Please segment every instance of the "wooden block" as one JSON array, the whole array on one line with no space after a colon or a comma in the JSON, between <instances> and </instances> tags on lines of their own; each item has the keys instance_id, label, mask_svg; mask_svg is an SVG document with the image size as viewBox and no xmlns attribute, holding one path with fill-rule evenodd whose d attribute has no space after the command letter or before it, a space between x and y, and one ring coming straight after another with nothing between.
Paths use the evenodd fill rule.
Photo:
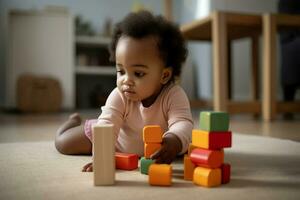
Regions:
<instances>
[{"instance_id":1,"label":"wooden block","mask_svg":"<svg viewBox=\"0 0 300 200\"><path fill-rule=\"evenodd\" d=\"M172 183L172 166L167 164L151 164L148 171L149 175L149 183L150 185L163 186L170 186Z\"/></svg>"},{"instance_id":2,"label":"wooden block","mask_svg":"<svg viewBox=\"0 0 300 200\"><path fill-rule=\"evenodd\" d=\"M184 155L184 179L187 180L191 181L193 180L193 176L194 170L196 166L191 160L189 156L188 155Z\"/></svg>"},{"instance_id":3,"label":"wooden block","mask_svg":"<svg viewBox=\"0 0 300 200\"><path fill-rule=\"evenodd\" d=\"M193 180L194 183L201 186L208 187L213 187L217 186L221 184L221 168L213 169L201 167L196 167L194 171Z\"/></svg>"},{"instance_id":4,"label":"wooden block","mask_svg":"<svg viewBox=\"0 0 300 200\"><path fill-rule=\"evenodd\" d=\"M143 128L143 139L144 143L160 143L162 142L162 138L163 132L160 126L158 125L148 125Z\"/></svg>"},{"instance_id":5,"label":"wooden block","mask_svg":"<svg viewBox=\"0 0 300 200\"><path fill-rule=\"evenodd\" d=\"M231 131L224 131L220 132L212 131L207 131L194 129L192 132L192 145L198 147L202 148L207 149L215 150L224 148L231 147L232 143L232 135Z\"/></svg>"},{"instance_id":6,"label":"wooden block","mask_svg":"<svg viewBox=\"0 0 300 200\"><path fill-rule=\"evenodd\" d=\"M144 157L148 159L149 159L151 155L161 148L161 144L159 143L147 143L145 144L144 145Z\"/></svg>"},{"instance_id":7,"label":"wooden block","mask_svg":"<svg viewBox=\"0 0 300 200\"><path fill-rule=\"evenodd\" d=\"M154 160L150 159L146 159L145 157L142 157L140 161L140 169L142 174L144 174L148 175L148 172L150 165L154 163Z\"/></svg>"},{"instance_id":8,"label":"wooden block","mask_svg":"<svg viewBox=\"0 0 300 200\"><path fill-rule=\"evenodd\" d=\"M98 124L94 125L92 129L93 137L93 166L94 180L94 184L95 186L106 185L110 185L114 184L115 180L115 138L113 130L113 125L96 125Z\"/></svg>"},{"instance_id":9,"label":"wooden block","mask_svg":"<svg viewBox=\"0 0 300 200\"><path fill-rule=\"evenodd\" d=\"M225 184L230 182L231 170L231 165L227 163L223 163L225 164L222 164L221 168L222 180L222 184Z\"/></svg>"},{"instance_id":10,"label":"wooden block","mask_svg":"<svg viewBox=\"0 0 300 200\"><path fill-rule=\"evenodd\" d=\"M188 149L188 155L189 157L193 149L198 148L200 148L196 146L191 143L190 142Z\"/></svg>"},{"instance_id":11,"label":"wooden block","mask_svg":"<svg viewBox=\"0 0 300 200\"><path fill-rule=\"evenodd\" d=\"M139 156L137 154L133 154L117 152L116 151L115 156L116 167L117 169L126 170L133 170L138 168L138 162Z\"/></svg>"},{"instance_id":12,"label":"wooden block","mask_svg":"<svg viewBox=\"0 0 300 200\"><path fill-rule=\"evenodd\" d=\"M194 149L190 155L191 161L195 164L202 167L213 168L217 168L221 167L221 166L224 161L224 151L222 150L212 150L197 148L198 149Z\"/></svg>"},{"instance_id":13,"label":"wooden block","mask_svg":"<svg viewBox=\"0 0 300 200\"><path fill-rule=\"evenodd\" d=\"M228 131L229 125L229 117L228 113L224 112L201 112L200 115L200 123L199 125L201 130L212 131Z\"/></svg>"}]
</instances>

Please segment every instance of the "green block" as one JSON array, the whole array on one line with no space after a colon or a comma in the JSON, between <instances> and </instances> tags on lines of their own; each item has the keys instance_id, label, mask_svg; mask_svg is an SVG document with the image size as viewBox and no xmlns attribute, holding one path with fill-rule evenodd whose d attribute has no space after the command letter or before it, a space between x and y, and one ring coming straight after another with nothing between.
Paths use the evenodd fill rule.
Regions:
<instances>
[{"instance_id":1,"label":"green block","mask_svg":"<svg viewBox=\"0 0 300 200\"><path fill-rule=\"evenodd\" d=\"M140 167L142 175L143 174L149 175L148 174L148 170L150 166L150 165L154 163L154 160L150 159L146 159L145 157L142 157L140 161L141 163L141 167Z\"/></svg>"},{"instance_id":2,"label":"green block","mask_svg":"<svg viewBox=\"0 0 300 200\"><path fill-rule=\"evenodd\" d=\"M210 111L206 111L204 112L200 112L200 128L201 130L210 131L228 131L229 127L229 117L228 113L224 112L216 112Z\"/></svg>"}]
</instances>

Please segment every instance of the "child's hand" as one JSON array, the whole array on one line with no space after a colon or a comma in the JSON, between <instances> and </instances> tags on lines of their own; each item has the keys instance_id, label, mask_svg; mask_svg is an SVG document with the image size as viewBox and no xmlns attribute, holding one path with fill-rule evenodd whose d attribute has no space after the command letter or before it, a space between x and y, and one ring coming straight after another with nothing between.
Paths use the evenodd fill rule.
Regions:
<instances>
[{"instance_id":1,"label":"child's hand","mask_svg":"<svg viewBox=\"0 0 300 200\"><path fill-rule=\"evenodd\" d=\"M82 172L93 172L93 163L91 162L89 163L88 163L83 167Z\"/></svg>"},{"instance_id":2,"label":"child's hand","mask_svg":"<svg viewBox=\"0 0 300 200\"><path fill-rule=\"evenodd\" d=\"M177 154L181 151L182 147L181 141L180 140L176 135L170 134L163 137L162 146L160 150L151 155L151 159L156 159L156 163L163 163L170 164L175 158Z\"/></svg>"}]
</instances>

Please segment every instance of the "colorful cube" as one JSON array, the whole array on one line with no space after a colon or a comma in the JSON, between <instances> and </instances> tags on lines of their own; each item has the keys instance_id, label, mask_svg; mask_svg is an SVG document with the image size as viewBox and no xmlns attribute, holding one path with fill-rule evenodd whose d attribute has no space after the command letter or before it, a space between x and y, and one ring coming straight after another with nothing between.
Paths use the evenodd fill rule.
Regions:
<instances>
[{"instance_id":1,"label":"colorful cube","mask_svg":"<svg viewBox=\"0 0 300 200\"><path fill-rule=\"evenodd\" d=\"M137 154L133 154L117 152L115 154L115 159L116 167L117 169L126 170L133 170L138 168L138 160L139 158Z\"/></svg>"},{"instance_id":2,"label":"colorful cube","mask_svg":"<svg viewBox=\"0 0 300 200\"><path fill-rule=\"evenodd\" d=\"M161 148L161 144L159 143L147 143L145 144L144 145L144 157L148 159L150 158L150 156Z\"/></svg>"},{"instance_id":3,"label":"colorful cube","mask_svg":"<svg viewBox=\"0 0 300 200\"><path fill-rule=\"evenodd\" d=\"M196 166L191 160L189 156L188 155L184 155L184 179L187 180L191 181L193 180L193 176L194 170Z\"/></svg>"},{"instance_id":4,"label":"colorful cube","mask_svg":"<svg viewBox=\"0 0 300 200\"><path fill-rule=\"evenodd\" d=\"M217 186L221 184L221 169L217 168L218 169L213 169L201 167L196 167L194 171L193 180L194 183L201 186L208 187L213 187Z\"/></svg>"},{"instance_id":5,"label":"colorful cube","mask_svg":"<svg viewBox=\"0 0 300 200\"><path fill-rule=\"evenodd\" d=\"M149 175L149 183L150 185L159 186L170 186L172 183L172 166L167 164L153 164L151 165L150 165L148 173Z\"/></svg>"},{"instance_id":6,"label":"colorful cube","mask_svg":"<svg viewBox=\"0 0 300 200\"><path fill-rule=\"evenodd\" d=\"M232 143L232 135L231 131L224 131L220 132L212 131L207 131L194 129L192 132L192 145L197 147L214 150L231 147Z\"/></svg>"},{"instance_id":7,"label":"colorful cube","mask_svg":"<svg viewBox=\"0 0 300 200\"><path fill-rule=\"evenodd\" d=\"M224 112L201 112L200 115L200 128L201 130L212 131L228 131L229 127L229 117L228 113Z\"/></svg>"},{"instance_id":8,"label":"colorful cube","mask_svg":"<svg viewBox=\"0 0 300 200\"><path fill-rule=\"evenodd\" d=\"M146 159L145 157L142 157L140 161L140 169L142 174L144 174L148 175L148 172L150 165L154 163L154 160L150 159Z\"/></svg>"},{"instance_id":9,"label":"colorful cube","mask_svg":"<svg viewBox=\"0 0 300 200\"><path fill-rule=\"evenodd\" d=\"M191 161L195 164L202 167L213 168L217 168L221 167L221 166L224 161L224 151L222 150L212 150L204 149L196 148L198 149L194 149L190 155Z\"/></svg>"},{"instance_id":10,"label":"colorful cube","mask_svg":"<svg viewBox=\"0 0 300 200\"><path fill-rule=\"evenodd\" d=\"M160 143L162 142L162 138L163 132L160 126L158 125L148 125L143 128L143 139L144 143Z\"/></svg>"}]
</instances>

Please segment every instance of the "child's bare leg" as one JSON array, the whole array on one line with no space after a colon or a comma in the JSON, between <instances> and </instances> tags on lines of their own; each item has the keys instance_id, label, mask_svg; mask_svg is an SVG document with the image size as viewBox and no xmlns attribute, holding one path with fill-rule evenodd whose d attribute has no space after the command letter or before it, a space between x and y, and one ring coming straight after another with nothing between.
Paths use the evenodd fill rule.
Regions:
<instances>
[{"instance_id":1,"label":"child's bare leg","mask_svg":"<svg viewBox=\"0 0 300 200\"><path fill-rule=\"evenodd\" d=\"M60 153L70 155L87 154L91 154L92 150L92 145L89 139L85 136L84 132L84 128L82 124L81 123L81 117L76 113L71 115L67 121L59 128L56 134L55 143L56 148Z\"/></svg>"}]
</instances>

